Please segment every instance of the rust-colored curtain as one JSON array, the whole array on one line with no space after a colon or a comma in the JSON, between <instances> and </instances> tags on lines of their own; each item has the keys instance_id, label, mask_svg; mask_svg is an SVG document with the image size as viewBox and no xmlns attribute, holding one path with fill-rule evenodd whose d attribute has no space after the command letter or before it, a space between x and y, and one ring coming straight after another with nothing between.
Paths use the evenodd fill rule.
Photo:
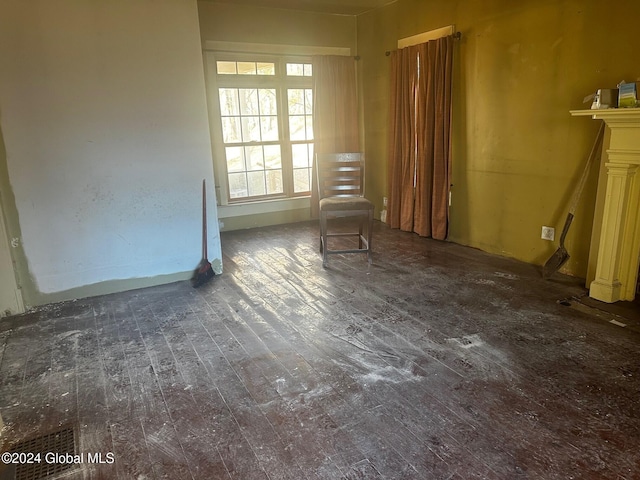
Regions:
<instances>
[{"instance_id":1,"label":"rust-colored curtain","mask_svg":"<svg viewBox=\"0 0 640 480\"><path fill-rule=\"evenodd\" d=\"M314 153L336 153L359 152L359 141L355 59L350 56L319 55L312 57L313 83L313 105ZM318 217L318 198L316 172L313 167L311 206L311 213L313 217Z\"/></svg>"},{"instance_id":2,"label":"rust-colored curtain","mask_svg":"<svg viewBox=\"0 0 640 480\"><path fill-rule=\"evenodd\" d=\"M450 147L451 127L451 98L453 37L450 36L395 51L391 54L392 69L390 117L388 222L392 228L415 232L422 236L445 240L448 233L448 203L451 163Z\"/></svg>"}]
</instances>

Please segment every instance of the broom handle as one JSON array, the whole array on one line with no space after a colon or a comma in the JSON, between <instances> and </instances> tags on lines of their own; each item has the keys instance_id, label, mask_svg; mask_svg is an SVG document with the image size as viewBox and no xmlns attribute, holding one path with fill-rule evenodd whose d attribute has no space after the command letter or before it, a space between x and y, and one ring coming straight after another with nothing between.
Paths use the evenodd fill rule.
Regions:
<instances>
[{"instance_id":1,"label":"broom handle","mask_svg":"<svg viewBox=\"0 0 640 480\"><path fill-rule=\"evenodd\" d=\"M569 210L569 214L574 215L578 203L585 185L587 179L591 164L594 158L598 147L603 137L604 129L604 122L602 122L596 139L593 145L589 156L577 187L574 193Z\"/></svg>"},{"instance_id":2,"label":"broom handle","mask_svg":"<svg viewBox=\"0 0 640 480\"><path fill-rule=\"evenodd\" d=\"M202 227L202 259L208 259L207 252L207 229L206 206L206 193L205 180L203 180L202 191L203 212Z\"/></svg>"}]
</instances>

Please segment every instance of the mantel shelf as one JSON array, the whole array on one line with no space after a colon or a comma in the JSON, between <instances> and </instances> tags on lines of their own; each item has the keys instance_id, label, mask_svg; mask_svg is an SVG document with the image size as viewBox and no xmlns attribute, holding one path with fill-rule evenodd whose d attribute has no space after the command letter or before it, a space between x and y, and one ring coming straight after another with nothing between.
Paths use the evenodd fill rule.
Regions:
<instances>
[{"instance_id":1,"label":"mantel shelf","mask_svg":"<svg viewBox=\"0 0 640 480\"><path fill-rule=\"evenodd\" d=\"M572 116L590 116L594 119L602 119L606 121L622 121L626 120L637 121L640 117L640 108L610 108L612 109L586 110L571 110L570 112Z\"/></svg>"}]
</instances>

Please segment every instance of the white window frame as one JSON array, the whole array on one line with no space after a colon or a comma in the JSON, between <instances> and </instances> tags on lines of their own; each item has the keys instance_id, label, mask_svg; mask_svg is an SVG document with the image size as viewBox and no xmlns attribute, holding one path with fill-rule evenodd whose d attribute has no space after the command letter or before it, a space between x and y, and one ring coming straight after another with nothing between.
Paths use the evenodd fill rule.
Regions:
<instances>
[{"instance_id":1,"label":"white window frame","mask_svg":"<svg viewBox=\"0 0 640 480\"><path fill-rule=\"evenodd\" d=\"M279 193L249 196L234 199L232 194L227 193L227 203L231 204L282 198L291 198L301 196L309 196L310 192L294 192L292 153L291 149L294 144L314 144L313 139L301 140L290 139L288 103L288 93L290 89L312 90L312 76L295 76L287 75L286 68L288 64L311 64L311 57L305 56L275 56L262 54L230 53L215 53L215 61L272 63L275 67L275 73L271 75L233 75L217 74L216 82L219 89L229 88L233 90L238 88L261 89L275 90L277 96L278 124L278 140L264 141L264 145L280 145L282 162L281 167L282 185L283 191ZM222 148L237 145L241 147L248 147L262 145L263 141L253 142L246 141L239 143L225 143ZM223 194L229 185L220 178L220 193ZM225 171L226 161L218 166ZM223 178L227 178L232 172L227 172ZM222 130L219 125L214 128Z\"/></svg>"},{"instance_id":2,"label":"white window frame","mask_svg":"<svg viewBox=\"0 0 640 480\"><path fill-rule=\"evenodd\" d=\"M295 196L272 199L237 201L229 202L224 146L222 139L221 120L219 102L217 98L218 87L216 61L230 58L229 54L241 56L252 54L263 56L274 55L278 57L292 57L286 59L291 62L300 63L309 63L308 58L303 61L304 57L309 57L314 54L331 55L351 55L351 49L340 47L330 47L296 46L208 41L204 45L204 56L212 145L216 183L216 194L219 218L231 217L245 215L269 213L309 207L309 196ZM281 112L281 118L286 119L286 112Z\"/></svg>"}]
</instances>

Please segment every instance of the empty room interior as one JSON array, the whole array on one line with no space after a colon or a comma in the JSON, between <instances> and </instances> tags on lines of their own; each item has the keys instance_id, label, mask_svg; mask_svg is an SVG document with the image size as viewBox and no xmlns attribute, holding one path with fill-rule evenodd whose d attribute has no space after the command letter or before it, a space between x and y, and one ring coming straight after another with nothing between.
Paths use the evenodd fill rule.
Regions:
<instances>
[{"instance_id":1,"label":"empty room interior","mask_svg":"<svg viewBox=\"0 0 640 480\"><path fill-rule=\"evenodd\" d=\"M640 36L636 33L640 3L566 0L115 0L0 0L0 480L57 478L110 479L640 479ZM324 174L341 171L333 187L341 196L325 197ZM351 181L357 182L353 197L344 194Z\"/></svg>"}]
</instances>

